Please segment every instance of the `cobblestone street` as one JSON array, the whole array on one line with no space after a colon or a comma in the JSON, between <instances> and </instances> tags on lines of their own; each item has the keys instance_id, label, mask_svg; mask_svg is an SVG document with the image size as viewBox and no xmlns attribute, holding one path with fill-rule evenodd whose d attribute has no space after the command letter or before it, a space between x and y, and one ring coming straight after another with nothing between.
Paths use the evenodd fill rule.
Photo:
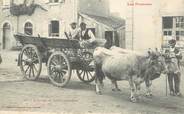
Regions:
<instances>
[{"instance_id":1,"label":"cobblestone street","mask_svg":"<svg viewBox=\"0 0 184 114\"><path fill-rule=\"evenodd\" d=\"M0 96L0 111L29 111L38 112L57 113L61 112L82 113L111 113L142 114L183 114L184 110L184 98L175 97L167 96L165 94L165 77L163 74L160 78L153 81L153 85L152 89L154 94L153 98L147 98L143 96L141 100L137 103L131 103L129 100L129 95L130 93L128 84L125 80L118 83L122 92L115 92L111 91L111 86L110 81L106 79L104 88L103 95L96 95L94 82L91 84L86 84L80 81L74 73L67 87L63 88L59 88L52 85L47 76L46 68L44 65L42 73L40 77L37 81L28 81L23 78L21 73L19 67L16 66L16 59L19 52L13 51L2 51L1 54L4 62L0 66L0 85L1 89ZM182 76L182 91L184 94L184 82ZM146 93L145 92L145 87L142 83L142 94Z\"/></svg>"}]
</instances>

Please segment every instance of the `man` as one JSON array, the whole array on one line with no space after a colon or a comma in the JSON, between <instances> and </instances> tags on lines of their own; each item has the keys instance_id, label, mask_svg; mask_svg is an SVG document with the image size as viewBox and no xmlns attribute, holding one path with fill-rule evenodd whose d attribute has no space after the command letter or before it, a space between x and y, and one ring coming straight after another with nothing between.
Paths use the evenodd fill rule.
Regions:
<instances>
[{"instance_id":1,"label":"man","mask_svg":"<svg viewBox=\"0 0 184 114\"><path fill-rule=\"evenodd\" d=\"M91 30L86 28L86 23L82 22L80 25L80 36L81 40L80 38L81 42L81 46L83 47L87 47L91 45L93 41L94 42L95 41L95 37L92 31Z\"/></svg>"},{"instance_id":2,"label":"man","mask_svg":"<svg viewBox=\"0 0 184 114\"><path fill-rule=\"evenodd\" d=\"M80 36L79 38L79 29L77 27L77 23L76 22L72 22L70 25L70 27L68 31L66 32L65 33L66 37L69 39L74 39L79 40Z\"/></svg>"},{"instance_id":3,"label":"man","mask_svg":"<svg viewBox=\"0 0 184 114\"><path fill-rule=\"evenodd\" d=\"M169 49L165 52L167 56L166 57L166 64L169 72L168 73L168 78L170 93L171 96L181 96L180 89L180 77L181 75L179 67L179 62L182 58L182 56L179 50L180 49L178 49L174 46L176 45L176 41L175 39L171 39L170 41L169 39Z\"/></svg>"}]
</instances>

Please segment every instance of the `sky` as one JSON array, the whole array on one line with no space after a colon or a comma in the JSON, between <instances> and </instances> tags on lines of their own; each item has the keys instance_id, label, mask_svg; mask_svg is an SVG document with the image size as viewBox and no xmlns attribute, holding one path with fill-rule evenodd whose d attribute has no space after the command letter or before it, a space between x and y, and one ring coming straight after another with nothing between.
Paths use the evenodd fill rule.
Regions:
<instances>
[{"instance_id":1,"label":"sky","mask_svg":"<svg viewBox=\"0 0 184 114\"><path fill-rule=\"evenodd\" d=\"M120 16L123 17L124 17L125 13L125 6L126 2L125 1L127 0L110 0L110 11L112 12L116 12L120 13Z\"/></svg>"}]
</instances>

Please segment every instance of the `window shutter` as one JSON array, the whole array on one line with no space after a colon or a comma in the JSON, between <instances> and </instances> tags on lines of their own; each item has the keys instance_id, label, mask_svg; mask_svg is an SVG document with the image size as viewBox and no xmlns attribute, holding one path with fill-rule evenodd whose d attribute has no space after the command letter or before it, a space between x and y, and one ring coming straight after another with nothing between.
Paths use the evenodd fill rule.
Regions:
<instances>
[{"instance_id":1,"label":"window shutter","mask_svg":"<svg viewBox=\"0 0 184 114\"><path fill-rule=\"evenodd\" d=\"M51 36L52 30L51 23L49 23L48 28L48 32L49 34L47 35Z\"/></svg>"}]
</instances>

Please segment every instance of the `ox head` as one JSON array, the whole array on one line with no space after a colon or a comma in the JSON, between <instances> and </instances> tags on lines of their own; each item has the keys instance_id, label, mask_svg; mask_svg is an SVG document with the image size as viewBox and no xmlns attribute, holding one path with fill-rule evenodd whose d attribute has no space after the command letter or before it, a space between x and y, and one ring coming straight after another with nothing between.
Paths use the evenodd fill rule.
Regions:
<instances>
[{"instance_id":1,"label":"ox head","mask_svg":"<svg viewBox=\"0 0 184 114\"><path fill-rule=\"evenodd\" d=\"M149 66L147 70L148 70L149 79L152 80L157 79L155 78L161 77L159 76L163 73L165 74L167 71L164 58L160 52L156 49L155 51L151 50L152 51L148 51L149 57L149 63L148 67Z\"/></svg>"},{"instance_id":2,"label":"ox head","mask_svg":"<svg viewBox=\"0 0 184 114\"><path fill-rule=\"evenodd\" d=\"M96 47L98 48L95 48L93 55L94 59L96 64L102 64L105 59L109 56L113 55L111 51L105 48L101 47Z\"/></svg>"}]
</instances>

